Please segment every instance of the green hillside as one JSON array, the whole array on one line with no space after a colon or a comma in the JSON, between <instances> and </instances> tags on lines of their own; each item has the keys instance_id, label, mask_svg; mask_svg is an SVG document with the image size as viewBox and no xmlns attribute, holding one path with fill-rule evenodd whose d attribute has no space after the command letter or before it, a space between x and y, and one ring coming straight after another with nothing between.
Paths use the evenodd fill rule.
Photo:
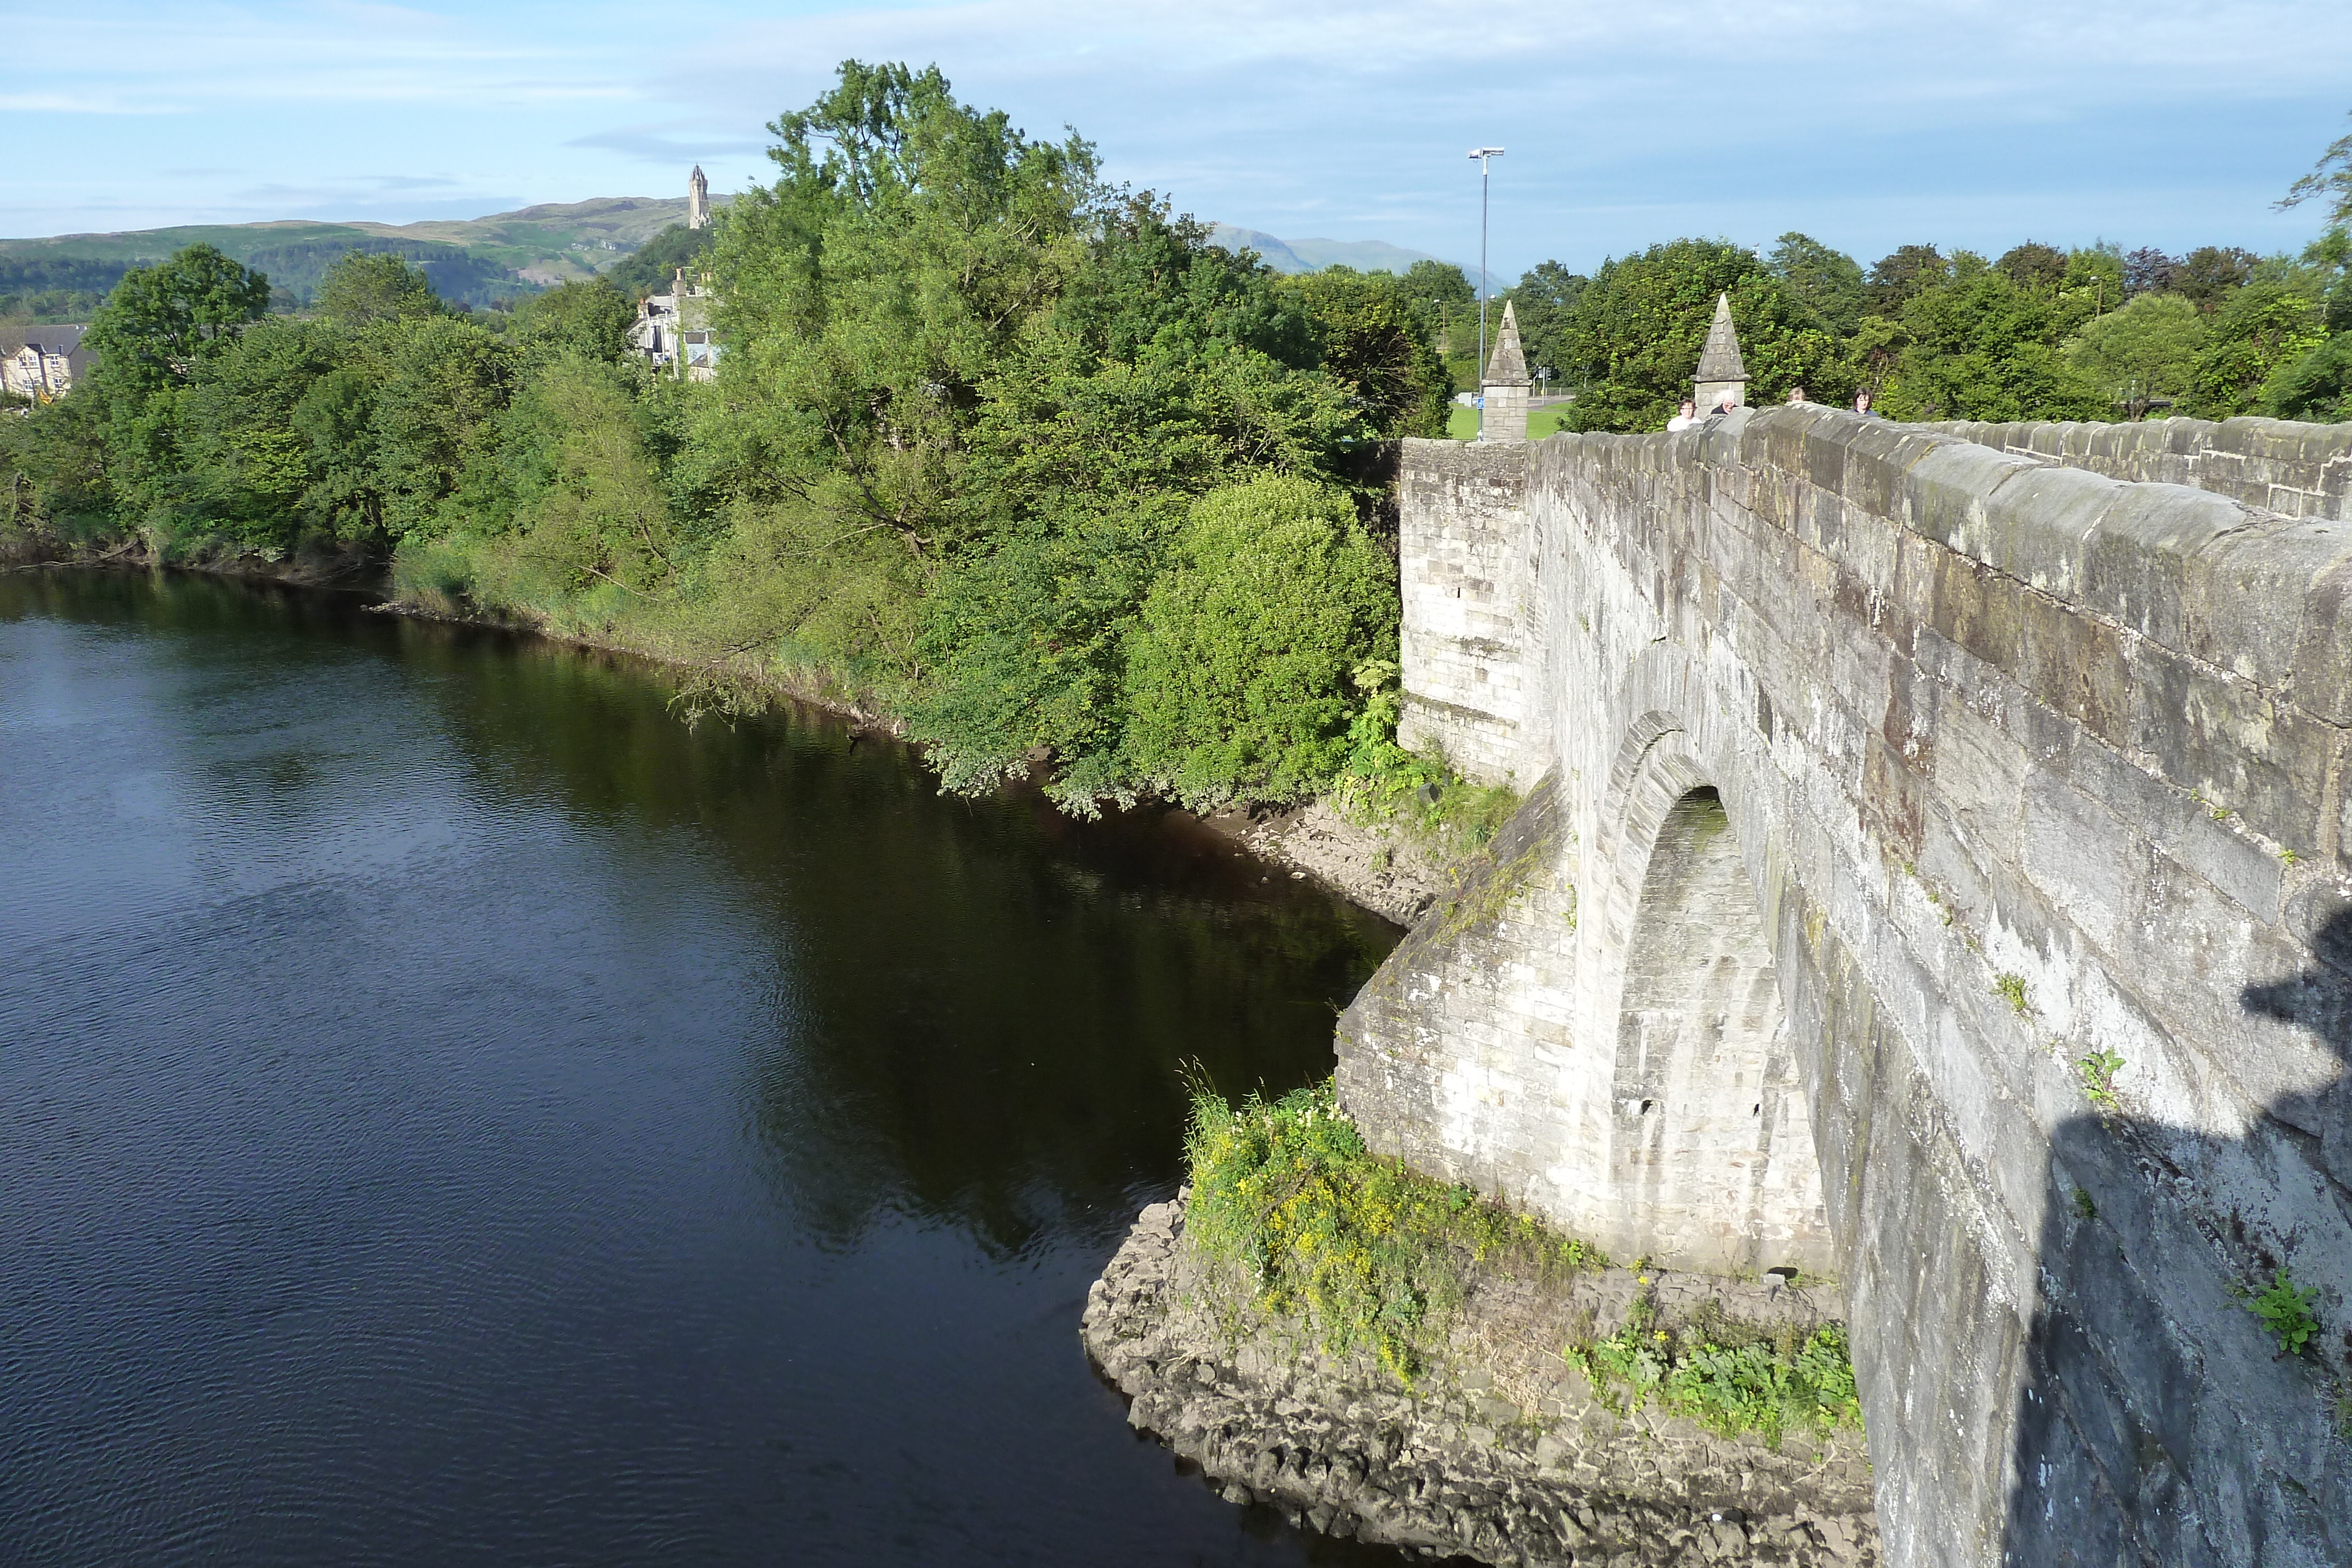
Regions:
<instances>
[{"instance_id":1,"label":"green hillside","mask_svg":"<svg viewBox=\"0 0 2352 1568\"><path fill-rule=\"evenodd\" d=\"M84 319L129 267L158 262L188 245L205 244L268 274L281 308L307 303L331 262L351 251L395 253L421 266L442 298L477 308L562 281L609 271L666 229L684 222L684 198L621 197L537 205L472 220L436 220L401 225L290 220L243 225L189 225L124 233L0 239L0 316L50 320Z\"/></svg>"}]
</instances>

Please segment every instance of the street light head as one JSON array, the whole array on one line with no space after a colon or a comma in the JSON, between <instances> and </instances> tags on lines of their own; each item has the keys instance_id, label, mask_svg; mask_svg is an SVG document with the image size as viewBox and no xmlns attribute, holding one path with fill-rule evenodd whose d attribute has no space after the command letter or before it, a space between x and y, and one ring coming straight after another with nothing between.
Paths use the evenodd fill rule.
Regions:
<instances>
[{"instance_id":1,"label":"street light head","mask_svg":"<svg viewBox=\"0 0 2352 1568\"><path fill-rule=\"evenodd\" d=\"M1505 149L1498 147L1483 147L1471 150L1467 155L1470 159L1484 159L1505 154Z\"/></svg>"}]
</instances>

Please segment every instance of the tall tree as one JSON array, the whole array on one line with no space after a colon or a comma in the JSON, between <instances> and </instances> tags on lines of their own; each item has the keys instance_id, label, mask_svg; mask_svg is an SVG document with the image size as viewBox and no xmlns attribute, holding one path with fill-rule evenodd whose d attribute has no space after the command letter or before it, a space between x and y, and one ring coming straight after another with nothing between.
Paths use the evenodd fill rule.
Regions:
<instances>
[{"instance_id":1,"label":"tall tree","mask_svg":"<svg viewBox=\"0 0 2352 1568\"><path fill-rule=\"evenodd\" d=\"M445 308L424 270L397 254L349 252L330 267L320 285L316 303L321 316L347 329L362 329L379 322L418 319L442 313Z\"/></svg>"},{"instance_id":2,"label":"tall tree","mask_svg":"<svg viewBox=\"0 0 2352 1568\"><path fill-rule=\"evenodd\" d=\"M229 349L245 329L266 315L270 294L267 276L249 270L206 244L185 247L160 265L126 271L91 323L87 341L111 388L139 396L187 382L201 362Z\"/></svg>"},{"instance_id":3,"label":"tall tree","mask_svg":"<svg viewBox=\"0 0 2352 1568\"><path fill-rule=\"evenodd\" d=\"M1591 280L1570 271L1557 261L1546 260L1528 271L1504 296L1514 307L1526 360L1531 371L1541 369L1552 371L1556 382L1561 365L1568 323Z\"/></svg>"},{"instance_id":4,"label":"tall tree","mask_svg":"<svg viewBox=\"0 0 2352 1568\"><path fill-rule=\"evenodd\" d=\"M2332 225L2352 224L2352 134L2346 134L2328 145L2310 172L2298 179L2277 205L2284 210L2309 201L2322 202L2326 223Z\"/></svg>"},{"instance_id":5,"label":"tall tree","mask_svg":"<svg viewBox=\"0 0 2352 1568\"><path fill-rule=\"evenodd\" d=\"M1821 329L1843 337L1853 332L1868 301L1864 271L1854 258L1799 232L1782 234L1766 260L1767 268L1782 282Z\"/></svg>"}]
</instances>

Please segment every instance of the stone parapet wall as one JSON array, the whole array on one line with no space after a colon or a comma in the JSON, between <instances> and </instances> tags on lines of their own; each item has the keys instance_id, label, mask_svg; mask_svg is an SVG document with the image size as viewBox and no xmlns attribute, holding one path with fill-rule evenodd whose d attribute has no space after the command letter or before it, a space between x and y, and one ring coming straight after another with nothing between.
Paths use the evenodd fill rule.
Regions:
<instances>
[{"instance_id":1,"label":"stone parapet wall","mask_svg":"<svg viewBox=\"0 0 2352 1568\"><path fill-rule=\"evenodd\" d=\"M1527 716L1525 668L1520 637L1529 534L1523 511L1527 452L1524 445L1412 440L1402 444L1407 452L1399 478L1401 582L1404 601L1401 642L1405 704L1399 737L1411 748L1437 748L1463 774L1484 782L1503 782L1516 773Z\"/></svg>"},{"instance_id":2,"label":"stone parapet wall","mask_svg":"<svg viewBox=\"0 0 2352 1568\"><path fill-rule=\"evenodd\" d=\"M2181 418L2132 423L1948 422L1908 427L1951 434L1996 449L2127 481L2184 485L2293 517L2352 518L2352 423L2324 425L2257 418L2239 418L2219 423Z\"/></svg>"},{"instance_id":3,"label":"stone parapet wall","mask_svg":"<svg viewBox=\"0 0 2352 1568\"><path fill-rule=\"evenodd\" d=\"M1542 789L1459 898L1435 905L1341 1020L1340 1095L1376 1147L1542 1211L1567 1229L1692 1267L1755 1266L1823 1247L1845 1281L1890 1562L1990 1566L2003 1562L2336 1563L2352 1560L2352 1458L2336 1403L2352 1390L2352 527L2168 482L2130 483L2034 453L1818 408L1771 408L1673 436L1559 435L1525 450L1408 443L1403 486L1409 708ZM2317 1354L2284 1358L2243 1303L2284 1266L2319 1290ZM2258 481L2326 499L2336 471L2316 435ZM1480 683L1449 585L1475 579L1481 638L1502 651L1509 684ZM1727 852L1752 890L1754 932L1706 930L1750 917L1717 896ZM2168 452L2218 485L2220 438ZM2270 436L2229 425L2242 464Z\"/></svg>"}]
</instances>

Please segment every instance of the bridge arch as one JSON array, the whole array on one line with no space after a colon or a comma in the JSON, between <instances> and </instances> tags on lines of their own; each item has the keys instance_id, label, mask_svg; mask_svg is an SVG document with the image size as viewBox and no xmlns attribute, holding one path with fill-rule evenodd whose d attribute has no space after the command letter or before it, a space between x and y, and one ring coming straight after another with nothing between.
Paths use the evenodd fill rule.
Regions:
<instances>
[{"instance_id":1,"label":"bridge arch","mask_svg":"<svg viewBox=\"0 0 2352 1568\"><path fill-rule=\"evenodd\" d=\"M1610 1054L1606 1091L1605 1223L1612 1250L1685 1268L1738 1272L1790 1266L1815 1275L1834 1270L1807 1095L1797 1066L1771 940L1725 789L1689 747L1690 729L1655 710L1633 723L1612 774L1591 875L1599 907L1584 972L1598 978L1583 1037Z\"/></svg>"}]
</instances>

